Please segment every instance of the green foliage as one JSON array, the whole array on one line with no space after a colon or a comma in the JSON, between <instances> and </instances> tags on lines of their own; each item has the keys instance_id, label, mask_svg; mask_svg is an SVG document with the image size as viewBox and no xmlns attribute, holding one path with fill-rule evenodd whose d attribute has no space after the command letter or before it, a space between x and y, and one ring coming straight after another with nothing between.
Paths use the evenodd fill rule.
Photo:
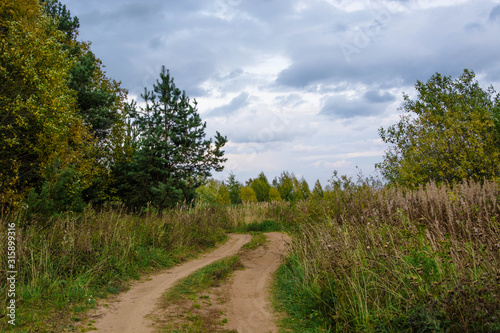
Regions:
<instances>
[{"instance_id":1,"label":"green foliage","mask_svg":"<svg viewBox=\"0 0 500 333\"><path fill-rule=\"evenodd\" d=\"M261 222L254 222L241 226L238 230L238 231L243 232L267 232L282 231L283 228L281 224L277 223L273 220L265 220Z\"/></svg>"},{"instance_id":2,"label":"green foliage","mask_svg":"<svg viewBox=\"0 0 500 333\"><path fill-rule=\"evenodd\" d=\"M254 191L251 187L247 186L245 186L241 188L240 197L243 203L254 202L258 202L256 195Z\"/></svg>"},{"instance_id":3,"label":"green foliage","mask_svg":"<svg viewBox=\"0 0 500 333\"><path fill-rule=\"evenodd\" d=\"M277 269L274 285L275 304L279 310L287 312L289 316L282 320L285 327L297 332L322 332L327 331L331 328L333 319L330 315L331 310L334 310L336 306L335 291L335 283L332 281L324 281L324 282L312 280L308 276L300 258L293 254ZM321 296L326 296L323 300Z\"/></svg>"},{"instance_id":4,"label":"green foliage","mask_svg":"<svg viewBox=\"0 0 500 333\"><path fill-rule=\"evenodd\" d=\"M479 180L495 178L500 175L500 135L500 112L499 95L495 95L493 87L483 90L475 79L474 71L464 70L463 74L454 81L449 77L434 74L427 83L418 81L415 87L418 92L417 100L411 100L407 94L402 109L405 113L397 124L386 129L380 128L380 135L383 141L393 145L386 154L383 162L376 165L389 182L412 186L416 186L432 181L454 183L467 179Z\"/></svg>"},{"instance_id":5,"label":"green foliage","mask_svg":"<svg viewBox=\"0 0 500 333\"><path fill-rule=\"evenodd\" d=\"M250 179L247 183L253 190L255 193L258 202L262 202L269 201L269 195L270 187L271 187L267 178L264 173L265 172L260 172L262 173L259 173L258 177L254 179Z\"/></svg>"},{"instance_id":6,"label":"green foliage","mask_svg":"<svg viewBox=\"0 0 500 333\"><path fill-rule=\"evenodd\" d=\"M232 204L238 204L242 203L241 196L240 198L241 192L242 184L236 180L235 174L231 172L227 180L227 186L229 193L230 199Z\"/></svg>"},{"instance_id":7,"label":"green foliage","mask_svg":"<svg viewBox=\"0 0 500 333\"><path fill-rule=\"evenodd\" d=\"M273 182L273 186L276 187L279 192L282 199L288 201L294 201L294 181L295 177L294 175L284 171L280 176L280 177L275 179Z\"/></svg>"},{"instance_id":8,"label":"green foliage","mask_svg":"<svg viewBox=\"0 0 500 333\"><path fill-rule=\"evenodd\" d=\"M16 223L16 252L18 256L16 283L16 329L20 331L48 331L63 332L65 323L74 324L70 317L93 307L97 299L104 297L109 293L123 292L126 288L125 280L139 277L141 273L172 266L189 258L226 239L224 230L233 227L234 221L230 220L225 210L213 208L200 209L185 207L167 211L161 218L154 214L146 214L140 217L113 210L97 211L87 207L82 213L71 212L58 217L54 215L51 224L45 224L43 228L31 221L24 210L17 212L0 209L0 243L7 244L7 226L12 223ZM0 302L6 305L7 298L6 283L0 285ZM0 332L7 331L8 325L3 319L0 323ZM1 251L0 260L7 263L7 251Z\"/></svg>"},{"instance_id":9,"label":"green foliage","mask_svg":"<svg viewBox=\"0 0 500 333\"><path fill-rule=\"evenodd\" d=\"M5 1L0 4L0 12L6 13L0 17L0 92L0 111L1 115L0 128L0 202L9 204L13 207L19 206L25 195L33 189L39 189L46 180L44 170L57 158L62 162L62 168L74 168L80 175L82 189L86 187L92 182L96 172L96 160L91 157L93 141L77 110L74 94L68 85L70 79L69 72L73 62L68 52L59 41L66 39L49 18L44 15L39 3L33 0Z\"/></svg>"},{"instance_id":10,"label":"green foliage","mask_svg":"<svg viewBox=\"0 0 500 333\"><path fill-rule=\"evenodd\" d=\"M498 217L500 213L498 184L490 181L462 183L449 186L432 184L412 190L401 187L382 187L370 185L370 180L353 180L335 173L331 181L331 190L325 191L323 200L308 200L290 206L289 217L298 223L291 247L291 256L279 270L276 289L278 303L292 316L284 320L286 325L298 331L374 332L494 332L498 330L498 317L500 313L500 290L498 268L500 257L499 247L492 244L500 244Z\"/></svg>"},{"instance_id":11,"label":"green foliage","mask_svg":"<svg viewBox=\"0 0 500 333\"><path fill-rule=\"evenodd\" d=\"M219 188L217 195L217 203L221 205L227 205L231 203L230 193L227 187L223 182Z\"/></svg>"},{"instance_id":12,"label":"green foliage","mask_svg":"<svg viewBox=\"0 0 500 333\"><path fill-rule=\"evenodd\" d=\"M218 260L211 264L205 266L189 276L182 280L162 296L166 300L175 300L181 297L187 297L203 290L218 284L229 277L232 272L237 269L241 269L243 266L240 260L239 256L235 255Z\"/></svg>"},{"instance_id":13,"label":"green foliage","mask_svg":"<svg viewBox=\"0 0 500 333\"><path fill-rule=\"evenodd\" d=\"M221 149L228 140L217 132L215 141L205 139L205 133L206 123L203 123L197 111L197 105L196 100L192 103L185 93L176 87L168 71L163 67L160 73L160 79L153 86L153 91L145 90L143 95L146 105L137 110L135 106L131 106L130 115L134 127L138 135L138 147L130 161L126 161L115 166L117 194L121 197L127 206L139 209L145 208L149 202L160 214L166 207L172 207L179 202L184 200L190 202L194 197L194 191L200 184L199 180L209 177L212 169L220 172L223 168L222 164L225 160Z\"/></svg>"},{"instance_id":14,"label":"green foliage","mask_svg":"<svg viewBox=\"0 0 500 333\"><path fill-rule=\"evenodd\" d=\"M196 189L196 196L197 202L204 204L212 205L216 205L217 203L217 197L220 185L220 182L217 181L213 179L209 179L206 183L200 186Z\"/></svg>"},{"instance_id":15,"label":"green foliage","mask_svg":"<svg viewBox=\"0 0 500 333\"><path fill-rule=\"evenodd\" d=\"M57 159L51 165L46 168L46 175L43 184L39 193L33 188L26 198L25 203L28 216L27 221L39 218L43 219L57 216L62 212L70 211L77 212L82 212L85 206L82 196L82 190L81 183L78 172L72 166L61 170L61 161Z\"/></svg>"},{"instance_id":16,"label":"green foliage","mask_svg":"<svg viewBox=\"0 0 500 333\"><path fill-rule=\"evenodd\" d=\"M269 190L269 201L272 202L277 201L281 201L282 199L279 192L276 188L272 187Z\"/></svg>"},{"instance_id":17,"label":"green foliage","mask_svg":"<svg viewBox=\"0 0 500 333\"><path fill-rule=\"evenodd\" d=\"M196 189L196 193L197 201L202 204L215 205L226 205L231 203L230 193L226 185L222 181L218 181L213 179L209 179L205 184L200 186Z\"/></svg>"},{"instance_id":18,"label":"green foliage","mask_svg":"<svg viewBox=\"0 0 500 333\"><path fill-rule=\"evenodd\" d=\"M79 27L79 20L76 16L72 18L70 11L65 7L67 6L62 4L57 0L40 0L40 2L43 6L46 13L50 15L56 22L53 23L57 25L57 29L65 33L67 40L72 40L76 38L77 34L77 30Z\"/></svg>"},{"instance_id":19,"label":"green foliage","mask_svg":"<svg viewBox=\"0 0 500 333\"><path fill-rule=\"evenodd\" d=\"M319 178L316 182L312 192L312 195L313 197L318 199L323 198L324 194L324 192L321 184L319 180Z\"/></svg>"}]
</instances>

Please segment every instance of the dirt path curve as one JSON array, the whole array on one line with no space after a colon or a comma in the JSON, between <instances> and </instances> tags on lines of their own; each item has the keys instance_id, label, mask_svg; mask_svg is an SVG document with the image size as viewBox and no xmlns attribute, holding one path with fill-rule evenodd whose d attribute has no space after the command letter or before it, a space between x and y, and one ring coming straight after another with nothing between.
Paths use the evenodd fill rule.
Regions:
<instances>
[{"instance_id":1,"label":"dirt path curve","mask_svg":"<svg viewBox=\"0 0 500 333\"><path fill-rule=\"evenodd\" d=\"M235 329L240 333L277 332L278 329L274 322L275 320L270 305L270 288L273 274L280 265L282 256L284 255L287 249L286 243L290 243L290 237L281 233L274 232L272 233L266 233L269 243L250 252L241 259L246 269L240 271L236 271L234 275L233 282L230 288L227 317L228 321L226 329Z\"/></svg>"},{"instance_id":2,"label":"dirt path curve","mask_svg":"<svg viewBox=\"0 0 500 333\"><path fill-rule=\"evenodd\" d=\"M206 254L195 260L190 261L162 272L153 276L148 281L143 281L133 285L130 290L117 297L117 301L110 304L108 308L101 308L98 312L97 319L95 326L99 332L120 333L148 333L154 330L146 316L153 312L157 301L165 290L173 286L178 280L188 276L195 271L219 259L236 254L244 244L250 240L250 235L246 235L234 234L229 236L229 240L225 244L211 252Z\"/></svg>"}]
</instances>

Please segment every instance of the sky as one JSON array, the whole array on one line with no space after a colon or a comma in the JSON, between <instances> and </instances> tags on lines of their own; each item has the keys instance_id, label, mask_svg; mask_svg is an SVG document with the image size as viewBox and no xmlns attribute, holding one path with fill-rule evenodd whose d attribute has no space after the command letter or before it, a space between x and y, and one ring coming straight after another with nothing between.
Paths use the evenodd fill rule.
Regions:
<instances>
[{"instance_id":1,"label":"sky","mask_svg":"<svg viewBox=\"0 0 500 333\"><path fill-rule=\"evenodd\" d=\"M335 171L355 178L361 172L364 176L377 175L374 165L383 161L384 151L389 147L379 138L379 128L386 128L400 120L403 93L416 98L414 86L417 80L425 82L435 73L457 78L466 68L474 71L482 86L500 88L500 0L239 0L60 0L80 20L79 41L91 41L91 49L103 62L107 76L122 83L122 87L129 90L129 99L141 100L140 94L155 83L163 65L169 70L177 87L198 103L199 114L207 124L207 137L213 137L217 130L229 140L224 149L227 161L223 172L213 174L214 178L224 180L232 171L240 182L255 177L262 171L271 180L283 171L293 172L298 178L304 177L311 187L318 178L324 187Z\"/></svg>"}]
</instances>

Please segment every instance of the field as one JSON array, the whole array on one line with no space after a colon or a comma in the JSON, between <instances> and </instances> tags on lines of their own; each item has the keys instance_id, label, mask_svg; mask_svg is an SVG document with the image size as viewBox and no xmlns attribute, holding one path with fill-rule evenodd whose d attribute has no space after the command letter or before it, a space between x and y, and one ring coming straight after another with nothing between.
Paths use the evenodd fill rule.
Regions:
<instances>
[{"instance_id":1,"label":"field","mask_svg":"<svg viewBox=\"0 0 500 333\"><path fill-rule=\"evenodd\" d=\"M494 332L500 330L500 264L499 190L496 182L466 183L450 187L431 184L414 190L395 187L382 187L364 182L346 180L320 196L292 203L282 202L221 206L176 207L160 216L151 213L139 216L115 209L97 211L89 207L82 214L68 213L47 222L24 219L23 213L1 215L0 243L7 244L7 226L15 222L17 263L16 290L16 328L8 327L6 317L2 318L0 329L22 332L56 332L81 330L78 325L98 300L127 289L129 279L136 279L143 273L172 266L186 260L223 241L227 232L260 232L283 230L292 236L290 253L276 273L273 291L275 308L286 314L281 325L296 332L402 332ZM7 301L7 284L1 283L2 304ZM1 251L0 260L7 263L7 252Z\"/></svg>"}]
</instances>

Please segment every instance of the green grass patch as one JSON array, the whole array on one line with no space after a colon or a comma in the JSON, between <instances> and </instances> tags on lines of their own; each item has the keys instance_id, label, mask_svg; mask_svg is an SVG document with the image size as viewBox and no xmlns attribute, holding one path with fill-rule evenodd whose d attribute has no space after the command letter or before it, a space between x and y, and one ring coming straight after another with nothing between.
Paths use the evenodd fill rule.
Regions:
<instances>
[{"instance_id":1,"label":"green grass patch","mask_svg":"<svg viewBox=\"0 0 500 333\"><path fill-rule=\"evenodd\" d=\"M297 332L311 333L328 331L330 324L330 318L324 315L335 305L335 299L331 297L326 297L326 292L321 291L325 286L321 286L321 281L316 281L310 280L305 272L305 268L297 255L290 255L278 269L275 275L273 292L274 296L273 303L276 309L280 312L289 314L280 322L284 328ZM332 281L325 289L334 290L334 285ZM325 299L321 299L323 294Z\"/></svg>"},{"instance_id":2,"label":"green grass patch","mask_svg":"<svg viewBox=\"0 0 500 333\"><path fill-rule=\"evenodd\" d=\"M242 246L242 249L246 249L251 250L255 249L260 246L265 244L267 240L267 238L263 233L259 232L253 232L251 233L252 237L249 243L247 243Z\"/></svg>"},{"instance_id":3,"label":"green grass patch","mask_svg":"<svg viewBox=\"0 0 500 333\"><path fill-rule=\"evenodd\" d=\"M243 268L239 256L235 255L221 259L200 269L184 279L180 281L177 285L166 292L163 297L166 302L172 301L181 298L186 298L190 296L194 296L198 292L217 285L228 278L234 270Z\"/></svg>"},{"instance_id":4,"label":"green grass patch","mask_svg":"<svg viewBox=\"0 0 500 333\"><path fill-rule=\"evenodd\" d=\"M273 220L265 220L261 222L255 222L251 223L241 226L237 229L237 231L242 232L273 232L282 231L283 229L283 225Z\"/></svg>"}]
</instances>

